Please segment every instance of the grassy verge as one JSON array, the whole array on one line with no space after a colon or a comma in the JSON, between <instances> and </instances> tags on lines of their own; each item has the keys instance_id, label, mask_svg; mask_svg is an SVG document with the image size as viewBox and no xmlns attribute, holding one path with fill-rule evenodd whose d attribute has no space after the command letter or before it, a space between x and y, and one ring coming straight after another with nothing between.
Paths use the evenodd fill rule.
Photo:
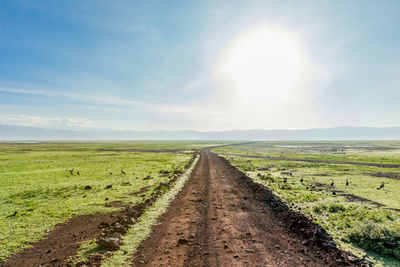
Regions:
<instances>
[{"instance_id":1,"label":"grassy verge","mask_svg":"<svg viewBox=\"0 0 400 267\"><path fill-rule=\"evenodd\" d=\"M368 173L381 172L400 173L399 169L387 169L365 166L357 166L316 163L281 161L270 161L265 159L249 158L238 156L232 156L232 154L245 154L236 147L232 147L232 152L228 147L214 149L221 154L231 154L227 157L230 162L258 182L265 185L271 189L294 209L302 212L324 227L335 240L339 246L360 256L367 255L373 259L377 266L400 266L399 248L400 232L400 212L396 210L400 208L398 197L400 190L400 181L383 177L372 177ZM379 190L376 188L384 181L385 187ZM249 153L255 153L254 144ZM346 187L346 180L350 182ZM333 179L334 185L330 186ZM365 161L371 158L366 157Z\"/></svg>"}]
</instances>

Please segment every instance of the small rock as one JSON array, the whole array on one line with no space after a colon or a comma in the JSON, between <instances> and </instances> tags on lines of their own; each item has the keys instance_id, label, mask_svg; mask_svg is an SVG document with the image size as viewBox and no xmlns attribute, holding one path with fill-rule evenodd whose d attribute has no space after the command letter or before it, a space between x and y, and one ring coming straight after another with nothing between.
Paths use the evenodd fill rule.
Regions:
<instances>
[{"instance_id":1,"label":"small rock","mask_svg":"<svg viewBox=\"0 0 400 267\"><path fill-rule=\"evenodd\" d=\"M245 251L249 253L254 253L255 251L255 250L248 248L246 248Z\"/></svg>"},{"instance_id":2,"label":"small rock","mask_svg":"<svg viewBox=\"0 0 400 267\"><path fill-rule=\"evenodd\" d=\"M347 257L350 262L354 263L359 261L359 259L357 257L350 255Z\"/></svg>"},{"instance_id":3,"label":"small rock","mask_svg":"<svg viewBox=\"0 0 400 267\"><path fill-rule=\"evenodd\" d=\"M114 231L119 233L124 234L126 231L125 227L119 223L117 221L113 226Z\"/></svg>"},{"instance_id":4,"label":"small rock","mask_svg":"<svg viewBox=\"0 0 400 267\"><path fill-rule=\"evenodd\" d=\"M228 247L225 243L224 248L225 249L229 248Z\"/></svg>"},{"instance_id":5,"label":"small rock","mask_svg":"<svg viewBox=\"0 0 400 267\"><path fill-rule=\"evenodd\" d=\"M94 258L95 259L101 261L105 259L107 257L103 254L97 254L93 256Z\"/></svg>"},{"instance_id":6,"label":"small rock","mask_svg":"<svg viewBox=\"0 0 400 267\"><path fill-rule=\"evenodd\" d=\"M113 252L109 251L108 251L103 254L107 257L109 257L113 255Z\"/></svg>"},{"instance_id":7,"label":"small rock","mask_svg":"<svg viewBox=\"0 0 400 267\"><path fill-rule=\"evenodd\" d=\"M117 250L122 243L122 242L119 238L113 237L106 237L100 236L96 241L97 244L102 247L108 250Z\"/></svg>"},{"instance_id":8,"label":"small rock","mask_svg":"<svg viewBox=\"0 0 400 267\"><path fill-rule=\"evenodd\" d=\"M104 228L109 227L109 223L106 222L102 222L99 224L99 228Z\"/></svg>"},{"instance_id":9,"label":"small rock","mask_svg":"<svg viewBox=\"0 0 400 267\"><path fill-rule=\"evenodd\" d=\"M183 244L187 244L189 242L184 238L182 238L178 240L178 244L183 245Z\"/></svg>"}]
</instances>

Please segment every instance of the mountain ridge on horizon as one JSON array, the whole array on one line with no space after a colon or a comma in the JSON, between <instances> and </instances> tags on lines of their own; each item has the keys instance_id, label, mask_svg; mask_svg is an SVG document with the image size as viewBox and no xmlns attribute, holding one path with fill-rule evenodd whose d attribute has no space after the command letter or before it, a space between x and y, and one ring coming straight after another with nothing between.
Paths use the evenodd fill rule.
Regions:
<instances>
[{"instance_id":1,"label":"mountain ridge on horizon","mask_svg":"<svg viewBox=\"0 0 400 267\"><path fill-rule=\"evenodd\" d=\"M28 126L4 125L0 125L0 141L27 141L86 140L155 140L261 140L269 140L273 141L286 140L400 140L400 127L367 127L345 126L326 128L294 129L275 129L265 130L261 129L243 130L209 131L179 130L155 130L145 131L123 130L80 130L52 129Z\"/></svg>"}]
</instances>

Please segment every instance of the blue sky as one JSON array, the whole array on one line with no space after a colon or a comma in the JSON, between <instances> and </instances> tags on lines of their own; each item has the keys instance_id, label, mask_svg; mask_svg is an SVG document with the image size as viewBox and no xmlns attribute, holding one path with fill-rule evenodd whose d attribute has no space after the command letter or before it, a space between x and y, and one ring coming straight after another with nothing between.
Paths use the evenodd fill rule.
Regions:
<instances>
[{"instance_id":1,"label":"blue sky","mask_svg":"<svg viewBox=\"0 0 400 267\"><path fill-rule=\"evenodd\" d=\"M344 125L363 126L400 126L400 2L396 1L100 1L0 1L0 124L25 125L52 128L82 129L87 128L144 130L153 129L182 130L209 130L331 127ZM291 77L296 77L296 82L288 83ZM262 72L271 67L272 72ZM289 56L291 48L295 56Z\"/></svg>"}]
</instances>

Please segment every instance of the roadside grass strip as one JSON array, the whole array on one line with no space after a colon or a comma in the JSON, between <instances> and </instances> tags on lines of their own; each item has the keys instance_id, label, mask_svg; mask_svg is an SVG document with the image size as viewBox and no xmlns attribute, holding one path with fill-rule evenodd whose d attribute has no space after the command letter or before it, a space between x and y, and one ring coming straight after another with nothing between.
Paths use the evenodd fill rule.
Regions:
<instances>
[{"instance_id":1,"label":"roadside grass strip","mask_svg":"<svg viewBox=\"0 0 400 267\"><path fill-rule=\"evenodd\" d=\"M231 156L226 156L228 160L256 182L268 187L279 197L288 204L291 209L299 211L325 228L333 238L340 248L347 250L360 257L367 256L374 262L375 266L400 266L400 254L399 249L400 239L400 214L398 210L400 208L397 196L400 188L400 181L383 177L373 177L366 174L377 171L377 167L361 166L354 166L276 161L255 158L246 158ZM386 187L379 190L377 188L384 180ZM391 174L399 170L388 169ZM350 185L346 186L346 181L350 181ZM334 187L330 184L334 180Z\"/></svg>"}]
</instances>

